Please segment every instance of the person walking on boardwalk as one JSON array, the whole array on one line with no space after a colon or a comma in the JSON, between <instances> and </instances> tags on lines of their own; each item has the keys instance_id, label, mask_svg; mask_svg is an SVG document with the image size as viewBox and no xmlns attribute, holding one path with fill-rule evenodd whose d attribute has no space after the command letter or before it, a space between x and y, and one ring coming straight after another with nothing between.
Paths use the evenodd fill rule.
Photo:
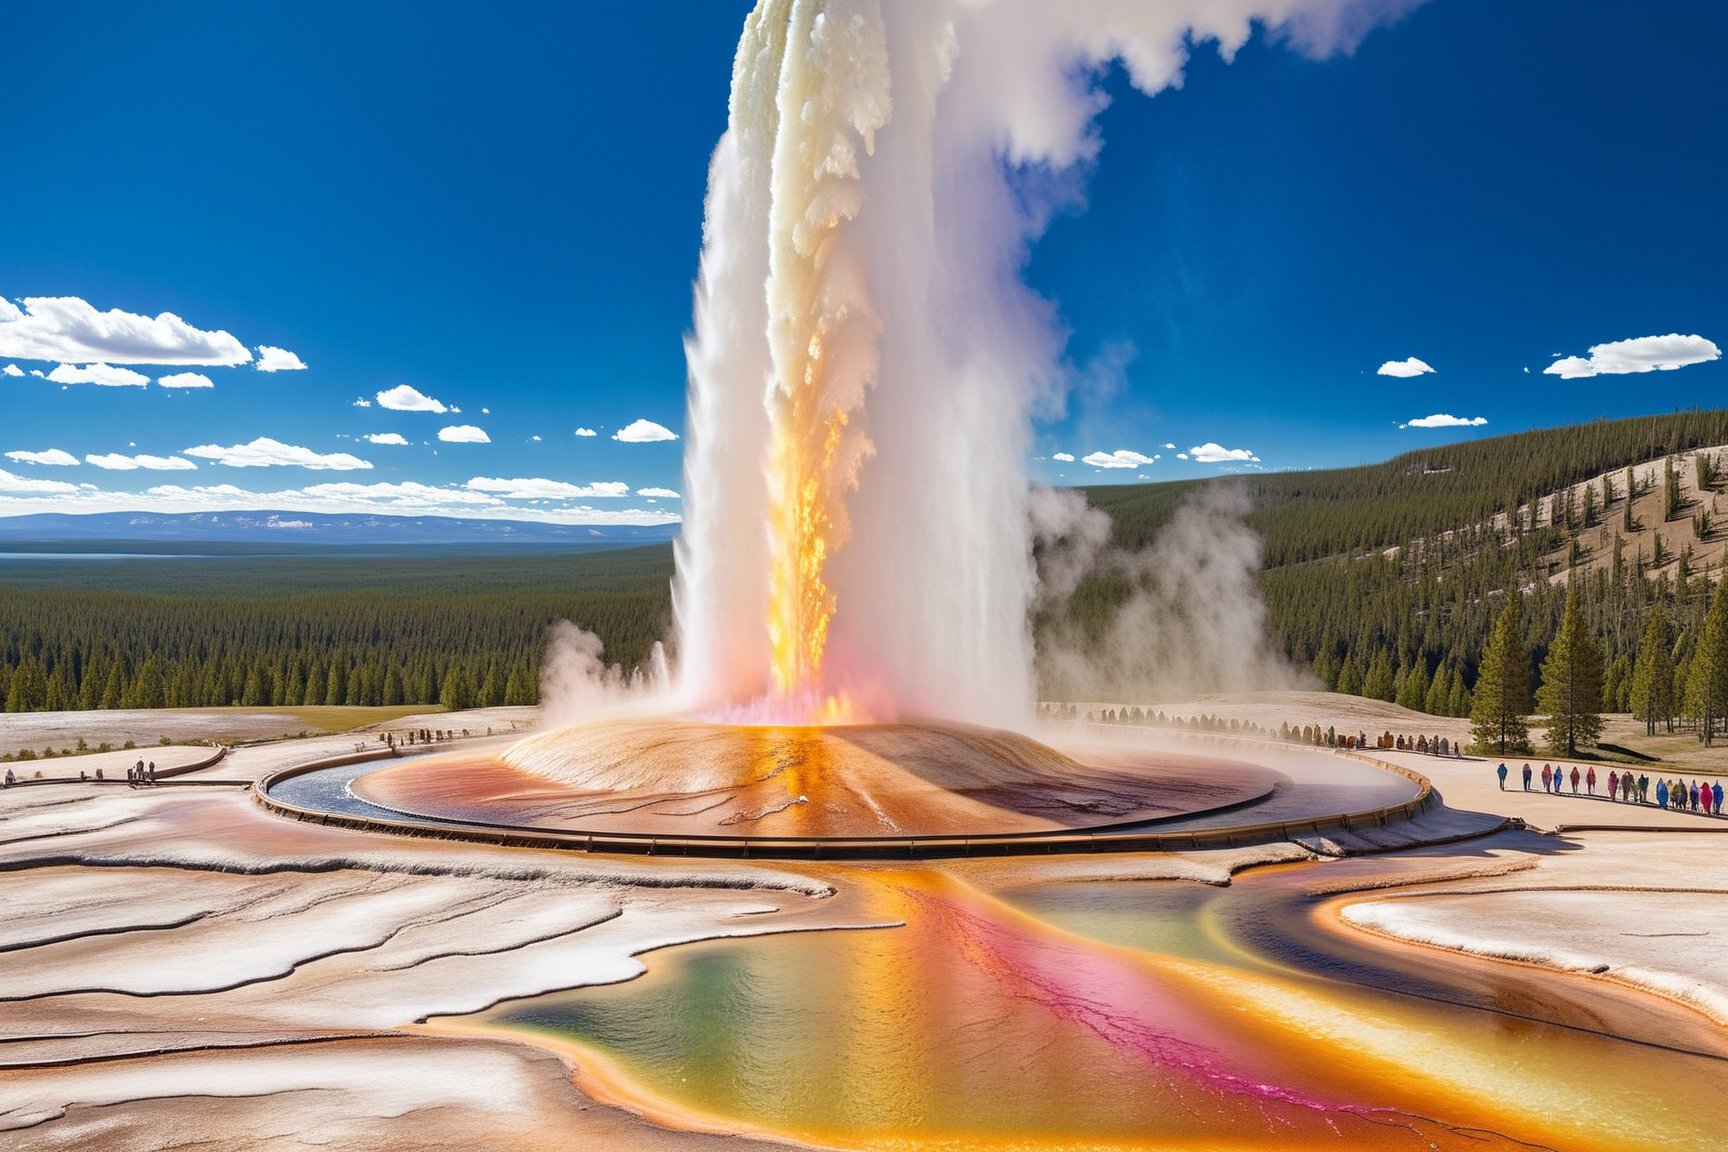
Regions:
<instances>
[{"instance_id":1,"label":"person walking on boardwalk","mask_svg":"<svg viewBox=\"0 0 1728 1152\"><path fill-rule=\"evenodd\" d=\"M1571 791L1575 796L1578 792L1581 778L1581 773L1579 767L1575 765L1571 769L1569 777Z\"/></svg>"},{"instance_id":2,"label":"person walking on boardwalk","mask_svg":"<svg viewBox=\"0 0 1728 1152\"><path fill-rule=\"evenodd\" d=\"M1586 776L1587 793L1594 797L1597 780L1597 774L1593 765L1589 767Z\"/></svg>"},{"instance_id":3,"label":"person walking on boardwalk","mask_svg":"<svg viewBox=\"0 0 1728 1152\"><path fill-rule=\"evenodd\" d=\"M1527 792L1531 790L1532 780L1532 767L1527 761L1523 766L1522 771L1523 789Z\"/></svg>"},{"instance_id":4,"label":"person walking on boardwalk","mask_svg":"<svg viewBox=\"0 0 1728 1152\"><path fill-rule=\"evenodd\" d=\"M1498 766L1496 771L1498 777L1500 790L1504 791L1506 781L1508 774L1508 766L1502 761Z\"/></svg>"},{"instance_id":5,"label":"person walking on boardwalk","mask_svg":"<svg viewBox=\"0 0 1728 1152\"><path fill-rule=\"evenodd\" d=\"M1616 770L1611 770L1607 780L1607 795L1610 800L1615 800L1619 799L1618 793L1619 785L1619 776Z\"/></svg>"},{"instance_id":6,"label":"person walking on boardwalk","mask_svg":"<svg viewBox=\"0 0 1728 1152\"><path fill-rule=\"evenodd\" d=\"M1722 806L1724 794L1724 790L1721 782L1716 782L1712 787L1713 809L1714 814L1718 816L1722 815Z\"/></svg>"},{"instance_id":7,"label":"person walking on boardwalk","mask_svg":"<svg viewBox=\"0 0 1728 1152\"><path fill-rule=\"evenodd\" d=\"M1546 762L1542 769L1541 775L1544 791L1549 792L1553 791L1552 784L1552 774L1550 766Z\"/></svg>"},{"instance_id":8,"label":"person walking on boardwalk","mask_svg":"<svg viewBox=\"0 0 1728 1152\"><path fill-rule=\"evenodd\" d=\"M1656 788L1656 795L1657 805L1661 808L1666 809L1668 804L1669 789L1665 780L1659 779Z\"/></svg>"}]
</instances>

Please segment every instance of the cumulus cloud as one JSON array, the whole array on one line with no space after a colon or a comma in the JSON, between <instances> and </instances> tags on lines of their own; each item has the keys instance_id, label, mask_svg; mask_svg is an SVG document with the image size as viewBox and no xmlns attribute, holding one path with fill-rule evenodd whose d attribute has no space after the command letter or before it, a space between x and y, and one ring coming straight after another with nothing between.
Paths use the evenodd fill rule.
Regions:
<instances>
[{"instance_id":1,"label":"cumulus cloud","mask_svg":"<svg viewBox=\"0 0 1728 1152\"><path fill-rule=\"evenodd\" d=\"M363 397L354 399L352 406L359 408L368 408L372 407L372 401Z\"/></svg>"},{"instance_id":2,"label":"cumulus cloud","mask_svg":"<svg viewBox=\"0 0 1728 1152\"><path fill-rule=\"evenodd\" d=\"M1099 450L1082 458L1084 463L1096 468L1115 469L1127 469L1140 467L1153 463L1155 458L1131 450L1121 449L1108 453Z\"/></svg>"},{"instance_id":3,"label":"cumulus cloud","mask_svg":"<svg viewBox=\"0 0 1728 1152\"><path fill-rule=\"evenodd\" d=\"M79 490L77 485L61 481L40 480L17 476L0 468L0 493L38 494L43 495L63 495L76 494Z\"/></svg>"},{"instance_id":4,"label":"cumulus cloud","mask_svg":"<svg viewBox=\"0 0 1728 1152\"><path fill-rule=\"evenodd\" d=\"M1162 445L1163 449L1168 450L1174 450L1177 446L1173 443L1168 443L1168 442Z\"/></svg>"},{"instance_id":5,"label":"cumulus cloud","mask_svg":"<svg viewBox=\"0 0 1728 1152\"><path fill-rule=\"evenodd\" d=\"M1199 446L1190 447L1184 457L1201 463L1249 462L1260 463L1260 458L1247 449L1227 449L1216 443L1210 442Z\"/></svg>"},{"instance_id":6,"label":"cumulus cloud","mask_svg":"<svg viewBox=\"0 0 1728 1152\"><path fill-rule=\"evenodd\" d=\"M669 429L657 423L644 419L637 419L613 435L612 440L628 443L646 443L676 440L679 436Z\"/></svg>"},{"instance_id":7,"label":"cumulus cloud","mask_svg":"<svg viewBox=\"0 0 1728 1152\"><path fill-rule=\"evenodd\" d=\"M1587 357L1563 356L1546 367L1544 373L1567 379L1592 377L1601 374L1623 374L1676 369L1689 365L1716 360L1720 357L1720 349L1714 342L1700 336L1672 334L1642 337L1591 346Z\"/></svg>"},{"instance_id":8,"label":"cumulus cloud","mask_svg":"<svg viewBox=\"0 0 1728 1152\"><path fill-rule=\"evenodd\" d=\"M539 434L535 434L530 437L531 442L541 442L542 438Z\"/></svg>"},{"instance_id":9,"label":"cumulus cloud","mask_svg":"<svg viewBox=\"0 0 1728 1152\"><path fill-rule=\"evenodd\" d=\"M376 394L377 404L386 409L401 411L418 411L442 414L450 410L442 402L426 395L410 385L403 384Z\"/></svg>"},{"instance_id":10,"label":"cumulus cloud","mask_svg":"<svg viewBox=\"0 0 1728 1152\"><path fill-rule=\"evenodd\" d=\"M1425 362L1413 356L1401 361L1386 361L1377 370L1377 374L1387 376L1402 378L1409 378L1435 372L1435 369Z\"/></svg>"},{"instance_id":11,"label":"cumulus cloud","mask_svg":"<svg viewBox=\"0 0 1728 1152\"><path fill-rule=\"evenodd\" d=\"M393 432L367 434L366 439L373 444L385 445L406 446L409 442L401 434Z\"/></svg>"},{"instance_id":12,"label":"cumulus cloud","mask_svg":"<svg viewBox=\"0 0 1728 1152\"><path fill-rule=\"evenodd\" d=\"M574 436L585 438L595 437L599 434L593 429L585 427L577 427L574 432Z\"/></svg>"},{"instance_id":13,"label":"cumulus cloud","mask_svg":"<svg viewBox=\"0 0 1728 1152\"><path fill-rule=\"evenodd\" d=\"M9 363L2 369L0 369L0 373L10 377L21 377L26 373L14 363Z\"/></svg>"},{"instance_id":14,"label":"cumulus cloud","mask_svg":"<svg viewBox=\"0 0 1728 1152\"><path fill-rule=\"evenodd\" d=\"M86 455L86 461L92 465L106 470L127 471L142 469L160 471L197 470L196 464L179 456L164 457L146 454L128 456L117 452L103 455Z\"/></svg>"},{"instance_id":15,"label":"cumulus cloud","mask_svg":"<svg viewBox=\"0 0 1728 1152\"><path fill-rule=\"evenodd\" d=\"M1433 428L1474 427L1486 425L1488 422L1485 417L1464 418L1442 413L1413 419L1407 422L1398 424L1398 428Z\"/></svg>"},{"instance_id":16,"label":"cumulus cloud","mask_svg":"<svg viewBox=\"0 0 1728 1152\"><path fill-rule=\"evenodd\" d=\"M597 482L586 485L580 485L540 478L519 478L513 479L476 477L468 481L466 487L473 491L491 493L507 499L547 499L622 498L630 495L630 485L620 482Z\"/></svg>"},{"instance_id":17,"label":"cumulus cloud","mask_svg":"<svg viewBox=\"0 0 1728 1152\"><path fill-rule=\"evenodd\" d=\"M7 458L20 463L55 466L76 466L79 462L76 457L60 449L49 449L41 452L22 450L9 451L4 454Z\"/></svg>"},{"instance_id":18,"label":"cumulus cloud","mask_svg":"<svg viewBox=\"0 0 1728 1152\"><path fill-rule=\"evenodd\" d=\"M249 443L225 447L212 444L200 445L183 450L185 456L194 456L237 468L280 466L294 466L317 470L367 470L373 467L371 463L346 453L321 454L309 448L285 444L268 437L260 437Z\"/></svg>"},{"instance_id":19,"label":"cumulus cloud","mask_svg":"<svg viewBox=\"0 0 1728 1152\"><path fill-rule=\"evenodd\" d=\"M48 373L46 377L49 381L65 385L82 384L92 384L104 386L146 386L149 382L148 376L126 368L115 367L105 363L93 363L83 367L62 363Z\"/></svg>"},{"instance_id":20,"label":"cumulus cloud","mask_svg":"<svg viewBox=\"0 0 1728 1152\"><path fill-rule=\"evenodd\" d=\"M681 499L681 495L677 491L662 487L649 487L636 490L636 495L647 498L662 499Z\"/></svg>"},{"instance_id":21,"label":"cumulus cloud","mask_svg":"<svg viewBox=\"0 0 1728 1152\"><path fill-rule=\"evenodd\" d=\"M213 383L209 377L199 373L189 372L183 372L159 377L157 381L159 386L169 388L213 388Z\"/></svg>"},{"instance_id":22,"label":"cumulus cloud","mask_svg":"<svg viewBox=\"0 0 1728 1152\"><path fill-rule=\"evenodd\" d=\"M103 313L79 297L25 297L22 310L0 299L0 356L65 363L231 365L249 362L252 354L227 331L208 332L197 329L172 313L164 312L153 318L113 309Z\"/></svg>"},{"instance_id":23,"label":"cumulus cloud","mask_svg":"<svg viewBox=\"0 0 1728 1152\"><path fill-rule=\"evenodd\" d=\"M1070 463L1074 462L1075 458L1071 453L1063 452L1057 452L1052 455L1052 459L1059 462Z\"/></svg>"},{"instance_id":24,"label":"cumulus cloud","mask_svg":"<svg viewBox=\"0 0 1728 1152\"><path fill-rule=\"evenodd\" d=\"M257 349L258 359L255 366L258 371L273 372L288 370L305 370L307 366L296 353L280 348L261 344Z\"/></svg>"},{"instance_id":25,"label":"cumulus cloud","mask_svg":"<svg viewBox=\"0 0 1728 1152\"><path fill-rule=\"evenodd\" d=\"M452 425L440 429L437 436L440 441L455 443L491 443L490 439L487 433L482 429L472 425Z\"/></svg>"}]
</instances>

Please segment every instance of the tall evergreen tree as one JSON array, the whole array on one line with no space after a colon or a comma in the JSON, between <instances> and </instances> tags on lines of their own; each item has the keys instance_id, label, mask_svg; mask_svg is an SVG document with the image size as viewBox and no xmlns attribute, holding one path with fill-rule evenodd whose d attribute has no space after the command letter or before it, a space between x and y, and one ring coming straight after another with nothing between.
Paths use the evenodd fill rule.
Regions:
<instances>
[{"instance_id":1,"label":"tall evergreen tree","mask_svg":"<svg viewBox=\"0 0 1728 1152\"><path fill-rule=\"evenodd\" d=\"M1517 589L1507 590L1505 605L1498 619L1478 671L1471 710L1472 738L1477 748L1494 750L1499 754L1524 751L1529 747L1527 719L1530 705L1529 673L1530 655L1524 643L1521 607Z\"/></svg>"},{"instance_id":2,"label":"tall evergreen tree","mask_svg":"<svg viewBox=\"0 0 1728 1152\"><path fill-rule=\"evenodd\" d=\"M1590 744L1599 738L1602 727L1602 655L1584 620L1575 578L1569 585L1561 626L1542 664L1538 706L1547 723L1546 746L1552 754L1576 757L1580 744Z\"/></svg>"},{"instance_id":3,"label":"tall evergreen tree","mask_svg":"<svg viewBox=\"0 0 1728 1152\"><path fill-rule=\"evenodd\" d=\"M1387 650L1383 647L1377 649L1373 660L1365 677L1361 694L1366 698L1393 701L1395 686L1394 673Z\"/></svg>"},{"instance_id":4,"label":"tall evergreen tree","mask_svg":"<svg viewBox=\"0 0 1728 1152\"><path fill-rule=\"evenodd\" d=\"M1699 735L1707 747L1713 743L1716 729L1724 718L1728 718L1728 576L1725 576L1712 597L1701 636L1691 658L1686 695L1687 713L1699 721Z\"/></svg>"},{"instance_id":5,"label":"tall evergreen tree","mask_svg":"<svg viewBox=\"0 0 1728 1152\"><path fill-rule=\"evenodd\" d=\"M1638 650L1637 660L1633 671L1630 695L1631 708L1637 718L1645 722L1647 735L1655 735L1657 722L1663 722L1671 732L1675 706L1674 690L1675 670L1666 611L1659 601L1650 613Z\"/></svg>"},{"instance_id":6,"label":"tall evergreen tree","mask_svg":"<svg viewBox=\"0 0 1728 1152\"><path fill-rule=\"evenodd\" d=\"M1425 661L1420 655L1406 671L1397 696L1397 703L1413 711L1424 711L1429 687Z\"/></svg>"}]
</instances>

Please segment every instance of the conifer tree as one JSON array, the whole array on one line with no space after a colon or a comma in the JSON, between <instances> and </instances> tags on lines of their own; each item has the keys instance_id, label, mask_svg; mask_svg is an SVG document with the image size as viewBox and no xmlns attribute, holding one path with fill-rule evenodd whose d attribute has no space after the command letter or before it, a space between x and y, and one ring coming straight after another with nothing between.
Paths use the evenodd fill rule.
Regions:
<instances>
[{"instance_id":1,"label":"conifer tree","mask_svg":"<svg viewBox=\"0 0 1728 1152\"><path fill-rule=\"evenodd\" d=\"M1336 691L1342 694L1353 695L1361 694L1361 684L1360 675L1354 653L1347 654L1339 672Z\"/></svg>"},{"instance_id":2,"label":"conifer tree","mask_svg":"<svg viewBox=\"0 0 1728 1152\"><path fill-rule=\"evenodd\" d=\"M1699 721L1699 736L1708 747L1713 743L1716 728L1728 714L1728 594L1728 576L1712 596L1702 635L1691 657L1686 694L1687 713Z\"/></svg>"},{"instance_id":3,"label":"conifer tree","mask_svg":"<svg viewBox=\"0 0 1728 1152\"><path fill-rule=\"evenodd\" d=\"M1561 626L1542 665L1542 683L1538 695L1538 707L1547 720L1546 746L1552 754L1576 757L1580 744L1590 744L1600 737L1602 726L1602 655L1585 622L1574 580L1569 585Z\"/></svg>"},{"instance_id":4,"label":"conifer tree","mask_svg":"<svg viewBox=\"0 0 1728 1152\"><path fill-rule=\"evenodd\" d=\"M1657 722L1663 722L1671 732L1675 707L1674 692L1675 670L1666 611L1659 601L1650 613L1638 650L1638 657L1633 671L1630 695L1631 708L1637 718L1645 722L1647 735L1655 735Z\"/></svg>"},{"instance_id":5,"label":"conifer tree","mask_svg":"<svg viewBox=\"0 0 1728 1152\"><path fill-rule=\"evenodd\" d=\"M1527 719L1530 703L1529 674L1530 654L1524 643L1520 601L1515 588L1506 592L1506 603L1496 623L1488 648L1484 653L1473 692L1471 715L1473 741L1479 749L1492 749L1499 754L1526 751L1529 746Z\"/></svg>"},{"instance_id":6,"label":"conifer tree","mask_svg":"<svg viewBox=\"0 0 1728 1152\"><path fill-rule=\"evenodd\" d=\"M1387 650L1383 647L1377 650L1364 680L1361 694L1366 698L1393 701L1395 687L1394 674Z\"/></svg>"},{"instance_id":7,"label":"conifer tree","mask_svg":"<svg viewBox=\"0 0 1728 1152\"><path fill-rule=\"evenodd\" d=\"M1635 532L1638 526L1633 513L1633 504L1636 493L1635 475L1632 466L1627 466L1625 473L1625 502L1623 510L1622 529L1627 534Z\"/></svg>"},{"instance_id":8,"label":"conifer tree","mask_svg":"<svg viewBox=\"0 0 1728 1152\"><path fill-rule=\"evenodd\" d=\"M1437 670L1429 685L1421 710L1431 715L1438 716L1448 715L1447 709L1451 691L1453 673L1449 665L1443 663Z\"/></svg>"},{"instance_id":9,"label":"conifer tree","mask_svg":"<svg viewBox=\"0 0 1728 1152\"><path fill-rule=\"evenodd\" d=\"M1397 703L1413 711L1424 711L1429 687L1425 661L1422 657L1418 656L1412 666L1407 669L1397 695Z\"/></svg>"}]
</instances>

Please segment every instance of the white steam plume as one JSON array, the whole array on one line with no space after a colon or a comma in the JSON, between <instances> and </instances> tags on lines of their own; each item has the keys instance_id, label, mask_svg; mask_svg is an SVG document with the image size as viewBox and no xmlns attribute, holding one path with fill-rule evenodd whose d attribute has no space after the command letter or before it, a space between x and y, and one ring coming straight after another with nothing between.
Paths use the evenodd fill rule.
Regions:
<instances>
[{"instance_id":1,"label":"white steam plume","mask_svg":"<svg viewBox=\"0 0 1728 1152\"><path fill-rule=\"evenodd\" d=\"M1151 545L1135 553L1110 546L1110 519L1072 491L1042 490L1034 494L1035 525L1041 543L1039 602L1045 621L1037 653L1041 683L1057 698L1147 700L1182 698L1201 693L1285 689L1309 686L1305 676L1269 645L1260 582L1261 540L1242 520L1250 509L1247 495L1235 486L1206 485L1182 503ZM1126 586L1126 594L1105 621L1089 622L1070 614L1071 598L1084 580L1100 576Z\"/></svg>"},{"instance_id":2,"label":"white steam plume","mask_svg":"<svg viewBox=\"0 0 1728 1152\"><path fill-rule=\"evenodd\" d=\"M542 664L540 692L541 724L550 729L571 724L595 714L653 701L668 689L670 679L663 647L658 643L653 646L647 665L626 673L619 664L607 665L603 658L603 643L599 636L568 621L558 621L549 630L545 655Z\"/></svg>"},{"instance_id":3,"label":"white steam plume","mask_svg":"<svg viewBox=\"0 0 1728 1152\"><path fill-rule=\"evenodd\" d=\"M1064 341L1054 305L1026 288L1020 272L1054 205L1076 197L1086 162L1098 151L1099 66L1120 59L1137 89L1151 95L1180 81L1190 47L1210 39L1227 59L1259 28L1312 57L1351 49L1372 27L1417 5L1415 0L765 0L747 20L735 61L729 125L713 157L693 334L686 345L690 378L685 517L676 588L682 702L703 711L738 709L771 693L775 666L767 622L777 557L769 542L785 532L784 491L769 478L794 394L836 435L819 471L825 486L819 512L835 526L820 567L832 596L820 690L868 702L871 715L943 716L996 724L1022 721L1033 697L1031 503L1025 470L1033 414L1061 393Z\"/></svg>"}]
</instances>

